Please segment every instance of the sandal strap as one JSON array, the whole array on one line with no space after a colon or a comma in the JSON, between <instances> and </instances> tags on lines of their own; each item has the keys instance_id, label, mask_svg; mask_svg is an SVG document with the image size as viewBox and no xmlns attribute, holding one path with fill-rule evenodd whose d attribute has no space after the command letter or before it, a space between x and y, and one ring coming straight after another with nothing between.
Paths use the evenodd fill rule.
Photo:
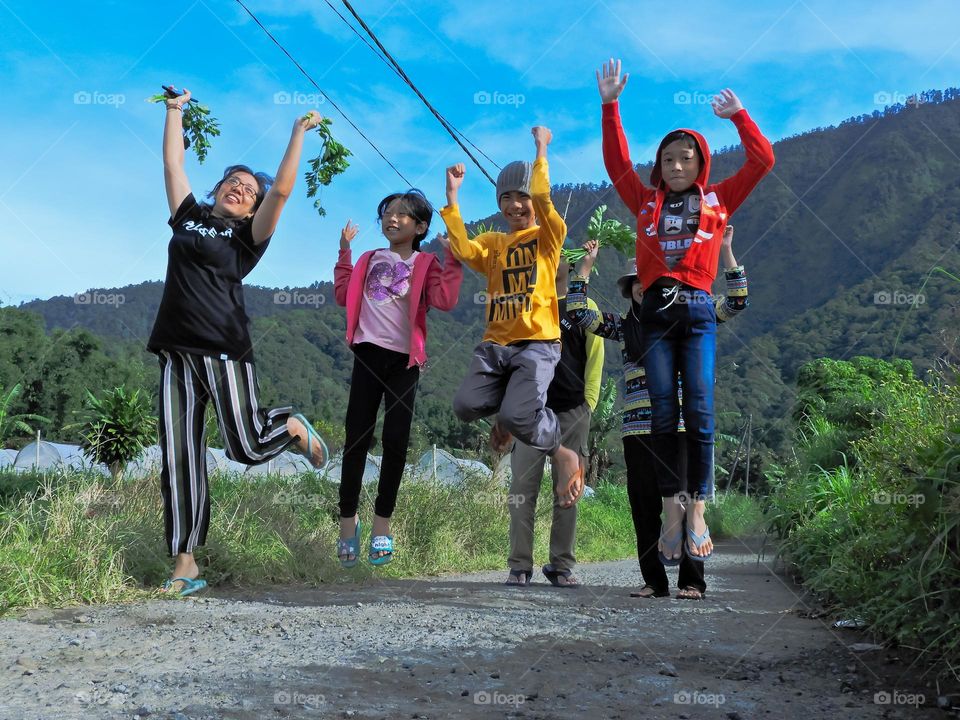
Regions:
<instances>
[{"instance_id":1,"label":"sandal strap","mask_svg":"<svg viewBox=\"0 0 960 720\"><path fill-rule=\"evenodd\" d=\"M386 552L393 552L393 536L378 535L380 536L375 536L371 539L370 544L371 551Z\"/></svg>"}]
</instances>

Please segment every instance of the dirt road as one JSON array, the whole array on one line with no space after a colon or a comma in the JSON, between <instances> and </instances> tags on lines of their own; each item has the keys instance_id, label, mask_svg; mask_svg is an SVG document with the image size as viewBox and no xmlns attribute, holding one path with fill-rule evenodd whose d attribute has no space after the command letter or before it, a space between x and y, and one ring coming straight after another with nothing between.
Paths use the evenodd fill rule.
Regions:
<instances>
[{"instance_id":1,"label":"dirt road","mask_svg":"<svg viewBox=\"0 0 960 720\"><path fill-rule=\"evenodd\" d=\"M554 589L538 574L538 584L520 590L501 586L505 573L383 582L375 579L320 588L260 588L246 592L215 589L202 598L152 601L132 605L32 611L0 622L0 719L104 718L230 718L240 720L268 718L775 718L946 718L921 673L887 651L858 647L872 640L862 632L832 629L829 618L803 618L811 600L741 543L728 543L710 560L708 597L702 601L630 599L627 592L640 582L635 560L581 566L577 572L584 586L576 590Z\"/></svg>"}]
</instances>

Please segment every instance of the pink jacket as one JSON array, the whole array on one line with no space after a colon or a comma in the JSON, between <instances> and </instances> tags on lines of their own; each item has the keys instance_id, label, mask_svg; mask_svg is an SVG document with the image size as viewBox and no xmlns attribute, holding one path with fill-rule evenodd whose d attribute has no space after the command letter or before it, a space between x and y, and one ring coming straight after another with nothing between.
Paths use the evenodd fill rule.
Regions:
<instances>
[{"instance_id":1,"label":"pink jacket","mask_svg":"<svg viewBox=\"0 0 960 720\"><path fill-rule=\"evenodd\" d=\"M426 313L431 306L445 312L453 309L457 303L463 275L462 266L449 251L445 253L445 261L442 269L437 255L420 251L414 262L411 299L419 297L419 303L410 302L410 351L408 367L425 364ZM361 255L355 267L351 261L351 250L341 250L334 271L335 301L347 309L346 337L348 345L352 345L355 332L359 322L363 288L371 256L376 250L367 251Z\"/></svg>"}]
</instances>

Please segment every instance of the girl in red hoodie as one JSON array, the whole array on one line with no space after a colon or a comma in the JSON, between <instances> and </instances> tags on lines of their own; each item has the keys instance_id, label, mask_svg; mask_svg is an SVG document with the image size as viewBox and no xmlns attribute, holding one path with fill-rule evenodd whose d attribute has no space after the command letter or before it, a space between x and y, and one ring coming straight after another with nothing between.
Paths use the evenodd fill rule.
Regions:
<instances>
[{"instance_id":1,"label":"girl in red hoodie","mask_svg":"<svg viewBox=\"0 0 960 720\"><path fill-rule=\"evenodd\" d=\"M420 366L425 363L426 313L431 306L447 312L457 304L463 269L448 249L449 241L441 240L446 256L443 268L434 254L418 251L428 231L433 209L421 191L415 189L383 198L378 208L378 221L390 247L365 252L353 266L350 244L359 229L348 221L341 234L339 258L334 271L336 302L347 309L347 341L355 355L345 426L346 436L341 469L340 502L341 530L336 552L343 567L354 567L358 559L361 527L357 513L364 469L381 401L387 396L382 435L383 453L368 560L375 565L384 565L393 559L393 540L389 527L406 459Z\"/></svg>"},{"instance_id":2,"label":"girl in red hoodie","mask_svg":"<svg viewBox=\"0 0 960 720\"><path fill-rule=\"evenodd\" d=\"M706 560L713 548L704 518L705 500L713 494L714 413L713 400L716 318L710 291L716 274L724 227L733 213L774 164L773 149L731 90L726 89L712 101L715 114L735 123L746 154L746 161L737 173L719 183L709 183L710 155L706 140L694 130L681 129L671 132L660 142L648 187L640 179L631 161L619 114L618 99L629 77L621 74L621 63L612 59L596 73L602 104L603 155L606 168L618 194L637 219L637 274L644 290L640 321L651 406L651 447L657 459L657 482L666 507L660 542L660 558L666 565L678 565L684 548L692 560ZM683 384L683 416L687 437L687 470L692 486L700 488L691 499L682 493L677 428L681 409L677 394L678 374Z\"/></svg>"}]
</instances>

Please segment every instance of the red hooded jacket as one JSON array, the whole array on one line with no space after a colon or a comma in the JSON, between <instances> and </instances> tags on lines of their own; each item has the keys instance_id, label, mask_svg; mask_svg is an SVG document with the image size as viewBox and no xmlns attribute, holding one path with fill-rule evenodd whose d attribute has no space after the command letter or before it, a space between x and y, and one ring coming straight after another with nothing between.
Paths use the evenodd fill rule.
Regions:
<instances>
[{"instance_id":1,"label":"red hooded jacket","mask_svg":"<svg viewBox=\"0 0 960 720\"><path fill-rule=\"evenodd\" d=\"M744 109L730 117L737 129L746 154L746 161L737 173L719 183L708 185L711 159L707 142L699 133L688 129L681 129L695 138L704 160L695 184L701 195L699 228L689 249L671 271L667 265L657 232L662 206L667 190L661 175L661 158L658 152L650 178L653 187L645 186L640 179L631 160L619 113L618 101L602 105L603 156L608 175L622 200L637 218L637 272L643 287L649 287L660 277L673 278L682 283L709 292L716 275L723 232L730 217L764 176L772 169L775 161L772 146Z\"/></svg>"}]
</instances>

